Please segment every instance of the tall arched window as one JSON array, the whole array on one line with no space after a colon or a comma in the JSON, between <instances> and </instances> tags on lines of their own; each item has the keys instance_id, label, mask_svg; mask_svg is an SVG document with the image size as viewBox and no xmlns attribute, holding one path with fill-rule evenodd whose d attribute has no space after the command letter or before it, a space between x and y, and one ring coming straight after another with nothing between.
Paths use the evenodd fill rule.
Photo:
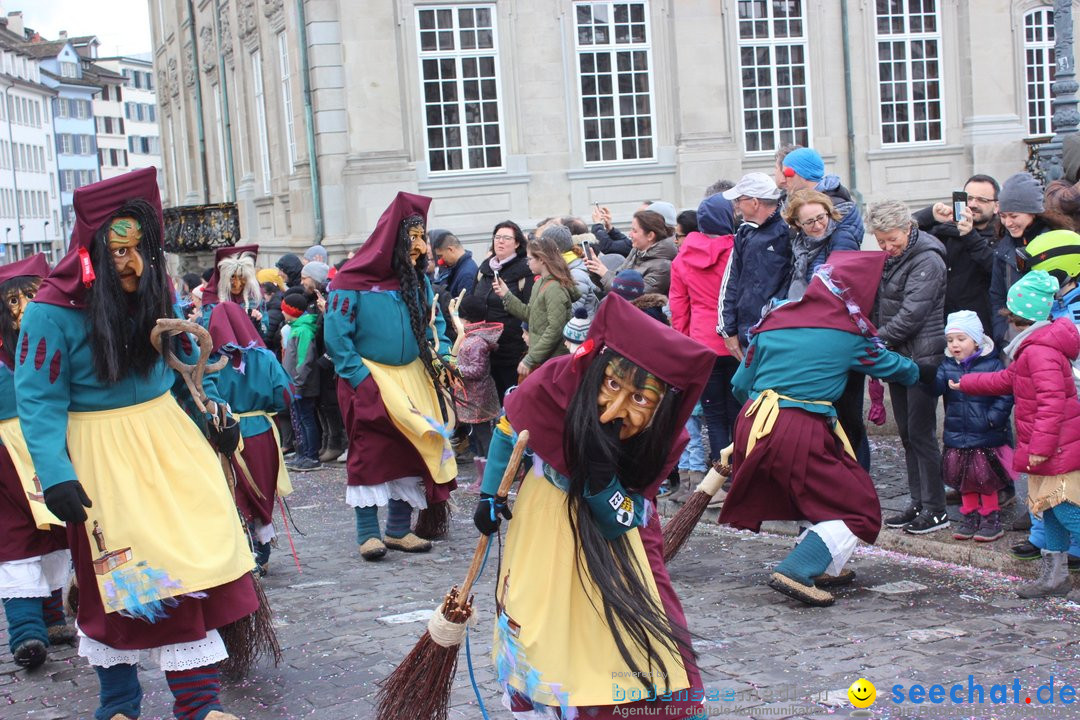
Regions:
<instances>
[{"instance_id":1,"label":"tall arched window","mask_svg":"<svg viewBox=\"0 0 1080 720\"><path fill-rule=\"evenodd\" d=\"M1042 7L1030 11L1024 15L1024 58L1026 111L1028 131L1032 135L1044 135L1052 132L1051 85L1054 81L1055 67L1054 49L1055 39L1053 10L1049 7Z\"/></svg>"}]
</instances>

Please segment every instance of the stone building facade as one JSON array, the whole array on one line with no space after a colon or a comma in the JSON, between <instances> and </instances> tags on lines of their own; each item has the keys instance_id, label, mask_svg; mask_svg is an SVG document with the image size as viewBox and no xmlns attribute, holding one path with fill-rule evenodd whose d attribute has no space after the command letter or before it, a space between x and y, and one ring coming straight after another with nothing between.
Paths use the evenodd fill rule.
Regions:
<instances>
[{"instance_id":1,"label":"stone building facade","mask_svg":"<svg viewBox=\"0 0 1080 720\"><path fill-rule=\"evenodd\" d=\"M617 222L625 222L643 199L664 199L693 208L711 182L773 167L773 152L780 143L810 144L865 201L895 196L915 205L945 198L975 171L1003 178L1022 169L1028 153L1024 138L1049 132L1049 90L1053 60L1052 11L1046 0L832 0L478 0L471 1L233 0L150 0L168 203L176 205L237 199L244 236L276 253L322 240L335 256L363 241L393 194L401 188L434 196L431 224L452 229L468 242L485 244L495 223L509 217L525 225L550 215L570 213L589 218L595 202L612 208Z\"/></svg>"}]
</instances>

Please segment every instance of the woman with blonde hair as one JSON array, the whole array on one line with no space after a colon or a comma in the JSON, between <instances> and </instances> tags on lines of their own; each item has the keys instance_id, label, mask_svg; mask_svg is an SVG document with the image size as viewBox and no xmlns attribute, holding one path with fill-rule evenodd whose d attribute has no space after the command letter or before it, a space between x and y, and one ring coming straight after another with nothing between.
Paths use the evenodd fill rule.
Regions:
<instances>
[{"instance_id":1,"label":"woman with blonde hair","mask_svg":"<svg viewBox=\"0 0 1080 720\"><path fill-rule=\"evenodd\" d=\"M505 309L512 315L528 323L530 340L528 352L518 366L519 382L548 359L568 352L562 341L562 329L571 317L571 305L581 296L566 262L551 238L542 237L528 241L527 250L529 269L540 278L534 283L528 304L524 303L511 293L505 282L497 274L493 282L493 290L502 299Z\"/></svg>"},{"instance_id":2,"label":"woman with blonde hair","mask_svg":"<svg viewBox=\"0 0 1080 720\"><path fill-rule=\"evenodd\" d=\"M803 189L791 194L783 214L784 218L796 233L792 241L793 269L787 296L789 300L799 300L805 291L814 271L825 262L829 254L835 250L860 250L859 245L844 235L835 232L842 217L826 194L810 189Z\"/></svg>"}]
</instances>

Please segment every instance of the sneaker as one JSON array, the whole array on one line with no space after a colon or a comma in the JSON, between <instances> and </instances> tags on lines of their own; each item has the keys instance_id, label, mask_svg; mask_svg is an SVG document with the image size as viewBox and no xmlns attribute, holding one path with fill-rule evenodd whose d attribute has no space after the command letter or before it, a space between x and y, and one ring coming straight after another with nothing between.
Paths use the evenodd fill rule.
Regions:
<instances>
[{"instance_id":1,"label":"sneaker","mask_svg":"<svg viewBox=\"0 0 1080 720\"><path fill-rule=\"evenodd\" d=\"M973 539L978 542L991 542L1001 538L1004 534L999 511L993 511L988 514L981 517L981 521L977 532Z\"/></svg>"},{"instance_id":2,"label":"sneaker","mask_svg":"<svg viewBox=\"0 0 1080 720\"><path fill-rule=\"evenodd\" d=\"M301 456L296 458L295 458L290 462L286 462L286 467L291 470L299 472L304 472L321 469L323 463L306 457Z\"/></svg>"},{"instance_id":3,"label":"sneaker","mask_svg":"<svg viewBox=\"0 0 1080 720\"><path fill-rule=\"evenodd\" d=\"M976 510L963 515L963 518L954 531L952 536L956 540L970 540L975 537L980 528L980 519Z\"/></svg>"},{"instance_id":4,"label":"sneaker","mask_svg":"<svg viewBox=\"0 0 1080 720\"><path fill-rule=\"evenodd\" d=\"M1041 558L1041 549L1026 540L1010 547L1010 554L1015 558L1021 560L1035 560Z\"/></svg>"},{"instance_id":5,"label":"sneaker","mask_svg":"<svg viewBox=\"0 0 1080 720\"><path fill-rule=\"evenodd\" d=\"M909 534L927 534L948 527L950 523L946 512L942 511L939 515L928 512L922 512L913 520L902 529Z\"/></svg>"},{"instance_id":6,"label":"sneaker","mask_svg":"<svg viewBox=\"0 0 1080 720\"><path fill-rule=\"evenodd\" d=\"M325 463L334 461L345 451L341 448L335 447L327 447L319 456L319 461Z\"/></svg>"},{"instance_id":7,"label":"sneaker","mask_svg":"<svg viewBox=\"0 0 1080 720\"><path fill-rule=\"evenodd\" d=\"M916 519L920 512L921 507L914 505L909 505L908 508L901 512L884 518L884 523L887 527L894 528L903 528Z\"/></svg>"},{"instance_id":8,"label":"sneaker","mask_svg":"<svg viewBox=\"0 0 1080 720\"><path fill-rule=\"evenodd\" d=\"M342 464L346 463L347 460L348 448L339 455L335 461L337 463Z\"/></svg>"}]
</instances>

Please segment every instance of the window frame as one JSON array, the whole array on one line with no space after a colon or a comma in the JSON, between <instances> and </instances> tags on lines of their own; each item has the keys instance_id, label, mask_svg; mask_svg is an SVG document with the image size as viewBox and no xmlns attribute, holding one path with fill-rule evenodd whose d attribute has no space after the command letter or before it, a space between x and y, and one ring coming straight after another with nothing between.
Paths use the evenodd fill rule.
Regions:
<instances>
[{"instance_id":1,"label":"window frame","mask_svg":"<svg viewBox=\"0 0 1080 720\"><path fill-rule=\"evenodd\" d=\"M255 103L258 138L260 153L260 166L263 176L263 195L270 195L272 191L272 182L268 132L266 120L265 89L261 61L261 48L256 48L249 53L249 58L252 68L252 80L254 87L253 99Z\"/></svg>"},{"instance_id":2,"label":"window frame","mask_svg":"<svg viewBox=\"0 0 1080 720\"><path fill-rule=\"evenodd\" d=\"M290 176L295 173L295 168L297 147L292 106L291 75L289 64L288 42L287 31L283 30L277 33L280 78L281 86L281 109L286 132L286 152Z\"/></svg>"},{"instance_id":3,"label":"window frame","mask_svg":"<svg viewBox=\"0 0 1080 720\"><path fill-rule=\"evenodd\" d=\"M773 0L765 0L769 13L764 20L768 28L768 36L764 38L741 38L742 20L738 14L740 0L736 0L734 19L734 34L738 57L733 69L738 73L737 79L739 111L738 123L744 156L753 157L772 157L779 148L789 142L808 147L812 146L814 137L813 94L811 75L811 53L808 26L811 22L807 0L801 0L799 18L802 28L800 37L776 37ZM748 111L745 104L745 93L747 89L743 82L742 49L767 47L769 54L768 68L771 80L769 89L773 97L768 109L772 119L773 127L767 131L760 128L748 131L746 120ZM795 125L785 128L780 124L780 113L785 110L794 110L794 105L783 106L778 98L776 49L780 47L789 47L800 46L802 50L803 83L799 86L792 82L784 86L788 88L802 87L805 97L806 124L804 129L796 129ZM753 132L759 135L769 131L772 136L772 148L749 150L748 132ZM792 134L790 142L780 136L785 132ZM806 132L805 140L799 137L798 132ZM754 112L763 112L763 107L750 110ZM786 67L796 67L790 63ZM753 65L755 69L763 66Z\"/></svg>"},{"instance_id":4,"label":"window frame","mask_svg":"<svg viewBox=\"0 0 1080 720\"><path fill-rule=\"evenodd\" d=\"M1022 79L1024 112L1023 116L1027 137L1035 137L1053 134L1053 96L1052 87L1056 74L1054 10L1053 5L1040 5L1025 10L1021 16L1020 21L1022 64L1023 75ZM1029 51L1046 52L1046 58L1043 66L1046 72L1046 79L1036 84L1029 79L1029 71L1032 66L1028 61ZM1049 25L1043 25L1044 40L1028 42L1028 19L1038 14L1045 14L1049 20ZM1032 117L1029 112L1033 103L1044 105L1045 117ZM1036 85L1041 85L1045 94L1042 99L1032 99L1031 92ZM1032 131L1032 122L1045 122L1045 129L1038 131Z\"/></svg>"},{"instance_id":5,"label":"window frame","mask_svg":"<svg viewBox=\"0 0 1080 720\"><path fill-rule=\"evenodd\" d=\"M430 177L444 177L506 173L508 169L503 82L500 58L500 36L498 6L496 2L474 2L466 4L452 4L446 2L434 5L417 5L414 12L418 89L418 96L421 118L420 124L424 153L423 160ZM469 102L465 96L464 84L466 80L462 71L463 59L479 59L491 56L494 72L496 121L498 144L483 143L477 146L470 146L468 142L469 124L466 119L466 106ZM448 60L454 61L458 119L457 125L448 125L442 121L438 126L430 126L427 120L428 103L426 99L424 65L425 60ZM461 152L462 168L434 170L431 161L432 148L429 141L429 131L434 127L443 129L457 126L461 142L456 146ZM422 50L421 13L436 12L447 9L452 15L453 50ZM482 9L490 12L492 40L491 48L462 49L461 42L460 14L462 10L476 11ZM488 150L498 147L500 163L496 166L470 167L469 150L480 149L486 161ZM481 119L472 125L479 127L483 135L485 125L493 124L482 119L483 108L481 106ZM441 99L434 104L441 109L449 103ZM481 94L475 102L482 105L488 101ZM435 149L446 158L447 146ZM447 81L440 78L431 80L440 84ZM478 74L475 80L479 83L485 79Z\"/></svg>"},{"instance_id":6,"label":"window frame","mask_svg":"<svg viewBox=\"0 0 1080 720\"><path fill-rule=\"evenodd\" d=\"M931 33L924 32L914 33L910 32L910 0L895 0L903 4L905 30L901 33L881 34L878 29L878 12L876 0L871 17L873 24L873 56L875 60L874 88L877 101L876 109L877 117L878 141L882 149L906 149L943 146L947 143L946 72L942 26L943 22L942 0L921 0L934 3L935 31ZM912 76L912 62L911 52L912 42L930 40L936 41L938 72L935 79L938 85L937 103L939 115L935 122L939 125L940 135L938 139L917 140L911 139L900 141L886 142L884 132L885 128L880 70L883 61L879 58L882 42L902 42L906 45L904 62L907 73L904 81L908 96L905 103L909 111L909 117L905 122L910 136L914 137L917 122L914 118L915 99L912 91L915 81ZM900 123L892 122L894 126L901 127ZM896 84L896 80L890 80L890 84ZM888 62L895 63L895 59Z\"/></svg>"},{"instance_id":7,"label":"window frame","mask_svg":"<svg viewBox=\"0 0 1080 720\"><path fill-rule=\"evenodd\" d=\"M573 75L575 82L573 89L577 98L578 130L580 137L580 156L583 167L603 167L613 165L651 165L659 162L657 121L657 90L653 50L654 36L652 25L651 6L649 0L576 0L571 5L571 31L573 35ZM624 116L616 110L621 96L617 90L619 73L617 56L620 51L641 51L645 53L647 67L649 110L648 115L650 131L648 136L651 142L651 156L626 159L623 155L622 145L625 139L622 134L621 127ZM587 120L602 121L606 117L598 114L587 119L585 112L585 96L582 86L581 58L583 53L597 54L608 52L612 60L611 67L613 116L615 135L611 140L615 145L617 159L604 159L602 146L599 160L588 160L586 124ZM607 5L609 9L609 42L604 44L581 45L577 17L578 7ZM643 5L645 42L620 44L610 40L614 35L614 9L616 5ZM636 119L646 117L635 113L629 117ZM606 141L601 133L597 140L602 143ZM644 137L636 134L635 139L639 141ZM598 100L602 97L598 91L595 96ZM596 70L595 74L598 78L601 74ZM631 96L638 94L632 91Z\"/></svg>"}]
</instances>

